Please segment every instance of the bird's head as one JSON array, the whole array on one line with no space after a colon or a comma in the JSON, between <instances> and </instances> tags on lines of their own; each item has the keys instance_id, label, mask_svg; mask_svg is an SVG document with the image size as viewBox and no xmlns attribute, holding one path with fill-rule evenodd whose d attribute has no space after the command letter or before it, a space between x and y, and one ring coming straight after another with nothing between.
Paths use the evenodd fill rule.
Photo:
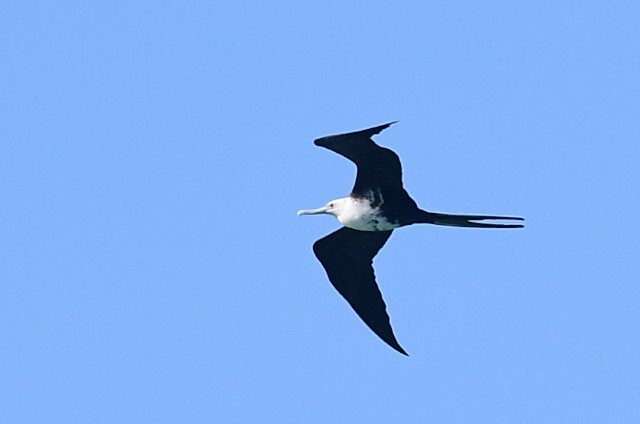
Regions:
<instances>
[{"instance_id":1,"label":"bird's head","mask_svg":"<svg viewBox=\"0 0 640 424\"><path fill-rule=\"evenodd\" d=\"M324 206L316 209L306 210L302 210L298 211L297 215L304 215L327 214L337 217L341 214L347 198L342 198L340 199L336 199L329 202Z\"/></svg>"}]
</instances>

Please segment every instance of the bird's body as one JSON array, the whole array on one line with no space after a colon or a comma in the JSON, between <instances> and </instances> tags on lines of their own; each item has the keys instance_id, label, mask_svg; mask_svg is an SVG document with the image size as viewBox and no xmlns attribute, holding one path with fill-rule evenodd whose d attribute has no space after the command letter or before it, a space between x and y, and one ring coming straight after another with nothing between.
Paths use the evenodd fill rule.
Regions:
<instances>
[{"instance_id":1,"label":"bird's body","mask_svg":"<svg viewBox=\"0 0 640 424\"><path fill-rule=\"evenodd\" d=\"M335 215L339 222L346 227L362 231L385 231L392 230L401 226L399 221L391 219L384 215L382 199L380 195L377 196L381 203L379 204L372 200L376 196L372 194L371 196L363 197L347 197L333 200L329 204L329 210L332 212L325 212ZM301 214L305 214L304 210Z\"/></svg>"},{"instance_id":2,"label":"bird's body","mask_svg":"<svg viewBox=\"0 0 640 424\"><path fill-rule=\"evenodd\" d=\"M371 140L372 136L390 126L394 122L355 132L325 137L315 140L314 144L329 149L346 157L354 162L358 169L355 183L351 193L348 197L333 200L318 209L298 211L298 215L317 214L329 214L335 216L344 227L314 243L314 252L326 271L330 281L368 326L389 345L401 353L406 354L394 336L386 310L386 306L376 283L372 265L373 258L388 239L394 229L412 224L427 223L438 225L484 228L521 228L523 224L497 224L474 221L493 220L524 220L518 217L479 215L454 215L430 212L420 209L403 187L401 166L398 156L389 149L379 146Z\"/></svg>"}]
</instances>

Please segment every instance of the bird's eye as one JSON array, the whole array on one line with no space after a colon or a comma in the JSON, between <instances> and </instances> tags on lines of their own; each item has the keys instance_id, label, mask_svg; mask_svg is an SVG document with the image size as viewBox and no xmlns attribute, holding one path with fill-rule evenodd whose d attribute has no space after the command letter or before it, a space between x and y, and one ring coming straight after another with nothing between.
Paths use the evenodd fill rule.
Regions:
<instances>
[{"instance_id":1,"label":"bird's eye","mask_svg":"<svg viewBox=\"0 0 640 424\"><path fill-rule=\"evenodd\" d=\"M329 205L330 208L333 208L334 206L333 202L332 204L331 202Z\"/></svg>"}]
</instances>

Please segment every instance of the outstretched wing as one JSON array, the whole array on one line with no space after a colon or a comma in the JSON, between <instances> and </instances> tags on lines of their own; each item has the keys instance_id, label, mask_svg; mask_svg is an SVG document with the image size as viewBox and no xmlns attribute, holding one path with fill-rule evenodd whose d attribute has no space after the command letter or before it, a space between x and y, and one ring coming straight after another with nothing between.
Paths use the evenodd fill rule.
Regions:
<instances>
[{"instance_id":1,"label":"outstretched wing","mask_svg":"<svg viewBox=\"0 0 640 424\"><path fill-rule=\"evenodd\" d=\"M392 231L381 231L377 232L360 231L344 227L313 243L313 251L323 266L331 283L347 301L370 329L389 345L400 353L407 355L396 339L390 324L390 319L381 293L376 282L372 261L375 256L391 235Z\"/></svg>"},{"instance_id":2,"label":"outstretched wing","mask_svg":"<svg viewBox=\"0 0 640 424\"><path fill-rule=\"evenodd\" d=\"M399 157L391 150L378 145L370 138L395 123L391 122L386 124L354 132L323 137L315 140L314 144L331 150L353 161L357 166L357 175L352 194L362 196L366 195L371 188L377 188L383 190L393 190L402 189L402 172Z\"/></svg>"}]
</instances>

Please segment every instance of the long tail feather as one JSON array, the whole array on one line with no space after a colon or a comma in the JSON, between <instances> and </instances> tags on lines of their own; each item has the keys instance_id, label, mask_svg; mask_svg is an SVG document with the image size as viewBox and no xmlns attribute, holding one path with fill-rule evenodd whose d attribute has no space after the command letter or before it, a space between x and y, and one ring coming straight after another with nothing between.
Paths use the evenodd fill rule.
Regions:
<instances>
[{"instance_id":1,"label":"long tail feather","mask_svg":"<svg viewBox=\"0 0 640 424\"><path fill-rule=\"evenodd\" d=\"M444 226L464 227L483 228L521 228L525 226L522 224L503 224L476 222L473 221L496 220L524 221L524 218L520 217L503 216L483 215L462 215L435 213L432 212L422 211L423 213L418 222Z\"/></svg>"}]
</instances>

